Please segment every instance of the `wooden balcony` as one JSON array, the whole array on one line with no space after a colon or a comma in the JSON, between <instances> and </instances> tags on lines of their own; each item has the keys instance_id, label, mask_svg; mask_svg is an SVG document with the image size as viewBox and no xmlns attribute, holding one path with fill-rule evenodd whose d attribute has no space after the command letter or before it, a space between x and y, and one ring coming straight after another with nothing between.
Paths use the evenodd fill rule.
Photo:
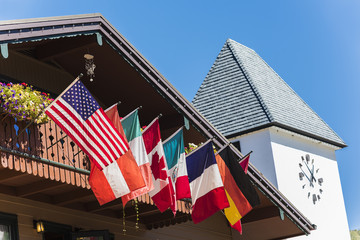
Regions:
<instances>
[{"instance_id":1,"label":"wooden balcony","mask_svg":"<svg viewBox=\"0 0 360 240\"><path fill-rule=\"evenodd\" d=\"M121 198L103 206L99 205L91 190L88 182L90 163L87 157L69 137L52 121L40 125L32 124L26 128L26 122L20 121L2 114L0 121L0 143L1 157L0 180L0 193L26 198L55 205L121 219L125 210L126 220L135 222L137 217L134 202L128 203L126 208L122 208ZM150 229L188 221L190 217L190 203L178 201L178 212L175 219L170 209L161 214L147 194L138 198L139 223Z\"/></svg>"},{"instance_id":2,"label":"wooden balcony","mask_svg":"<svg viewBox=\"0 0 360 240\"><path fill-rule=\"evenodd\" d=\"M51 121L45 124L38 125L32 124L25 130L26 122L14 119L5 115L0 122L0 146L6 149L14 150L14 154L3 152L1 154L1 164L3 168L47 179L53 180L60 183L64 183L86 189L90 189L88 182L88 175L79 173L61 168L52 166L41 162L40 158L47 159L56 163L67 165L75 169L81 169L86 170L83 172L89 171L90 165L86 156L77 146L55 123ZM24 153L32 155L40 159L37 161L15 155L15 153Z\"/></svg>"}]
</instances>

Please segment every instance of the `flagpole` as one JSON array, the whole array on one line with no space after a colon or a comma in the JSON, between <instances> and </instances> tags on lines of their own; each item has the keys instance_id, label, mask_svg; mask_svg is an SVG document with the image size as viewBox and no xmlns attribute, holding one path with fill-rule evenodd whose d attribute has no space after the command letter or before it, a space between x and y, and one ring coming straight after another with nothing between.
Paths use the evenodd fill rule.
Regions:
<instances>
[{"instance_id":1,"label":"flagpole","mask_svg":"<svg viewBox=\"0 0 360 240\"><path fill-rule=\"evenodd\" d=\"M218 154L228 146L232 143L230 142L227 143L227 144L220 149L218 150L216 154Z\"/></svg>"},{"instance_id":2,"label":"flagpole","mask_svg":"<svg viewBox=\"0 0 360 240\"><path fill-rule=\"evenodd\" d=\"M58 98L73 85L74 85L74 83L80 79L83 75L81 72L76 79L59 95L53 102L44 109L33 119L20 131L14 139L17 141L18 136L20 136L25 130L26 129L33 123L34 123L36 119L42 115ZM11 143L13 141L12 139Z\"/></svg>"},{"instance_id":3,"label":"flagpole","mask_svg":"<svg viewBox=\"0 0 360 240\"><path fill-rule=\"evenodd\" d=\"M142 109L142 106L140 106L138 107L129 113L124 117L120 120L122 121L128 117L136 111Z\"/></svg>"},{"instance_id":4,"label":"flagpole","mask_svg":"<svg viewBox=\"0 0 360 240\"><path fill-rule=\"evenodd\" d=\"M149 127L150 126L157 120L161 117L164 116L160 113L157 117L156 116L148 126L147 124L147 127L142 131L145 132Z\"/></svg>"},{"instance_id":5,"label":"flagpole","mask_svg":"<svg viewBox=\"0 0 360 240\"><path fill-rule=\"evenodd\" d=\"M246 160L244 159L254 151L250 151L249 153L244 156L240 159L239 160L238 162L240 163L244 160Z\"/></svg>"},{"instance_id":6,"label":"flagpole","mask_svg":"<svg viewBox=\"0 0 360 240\"><path fill-rule=\"evenodd\" d=\"M194 150L190 152L190 153L185 156L188 157L198 150L199 149L206 145L207 144L211 141L212 143L213 138L209 138L211 139L208 139L205 143L198 147Z\"/></svg>"},{"instance_id":7,"label":"flagpole","mask_svg":"<svg viewBox=\"0 0 360 240\"><path fill-rule=\"evenodd\" d=\"M184 126L181 127L169 137L164 141L163 140L163 144L164 144L177 134L178 132L184 128Z\"/></svg>"},{"instance_id":8,"label":"flagpole","mask_svg":"<svg viewBox=\"0 0 360 240\"><path fill-rule=\"evenodd\" d=\"M64 93L65 92L75 84L83 75L81 72L75 79L61 94L49 105L43 110L41 114L51 107Z\"/></svg>"},{"instance_id":9,"label":"flagpole","mask_svg":"<svg viewBox=\"0 0 360 240\"><path fill-rule=\"evenodd\" d=\"M238 160L239 163L243 160L254 151L251 151L245 155L242 154L232 143L233 142L228 142L225 146L220 149L217 153L218 154L228 146L232 145L234 149L235 148L240 154L241 155L243 156Z\"/></svg>"},{"instance_id":10,"label":"flagpole","mask_svg":"<svg viewBox=\"0 0 360 240\"><path fill-rule=\"evenodd\" d=\"M106 112L110 109L116 105L120 105L121 103L121 101L118 101L118 102L112 105L105 110L103 111Z\"/></svg>"}]
</instances>

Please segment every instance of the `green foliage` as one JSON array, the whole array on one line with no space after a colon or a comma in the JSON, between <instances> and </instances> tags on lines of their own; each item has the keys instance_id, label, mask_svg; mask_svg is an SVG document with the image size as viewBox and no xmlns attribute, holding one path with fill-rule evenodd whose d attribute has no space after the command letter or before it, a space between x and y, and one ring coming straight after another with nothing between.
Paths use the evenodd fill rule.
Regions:
<instances>
[{"instance_id":1,"label":"green foliage","mask_svg":"<svg viewBox=\"0 0 360 240\"><path fill-rule=\"evenodd\" d=\"M189 147L185 147L185 153L188 154L203 144L201 143L200 142L199 146L193 143L189 143Z\"/></svg>"},{"instance_id":2,"label":"green foliage","mask_svg":"<svg viewBox=\"0 0 360 240\"><path fill-rule=\"evenodd\" d=\"M186 155L190 153L195 150L202 145L204 144L202 143L201 143L198 145L197 145L193 143L189 143L189 145L188 143L189 147L186 147L184 148L185 152ZM213 146L214 153L215 155L217 151L215 147Z\"/></svg>"},{"instance_id":3,"label":"green foliage","mask_svg":"<svg viewBox=\"0 0 360 240\"><path fill-rule=\"evenodd\" d=\"M0 109L5 113L19 120L32 120L37 124L44 123L50 120L46 114L44 113L39 116L38 115L54 100L49 97L49 94L38 91L33 89L32 87L25 83L17 84L7 83L9 84L0 83Z\"/></svg>"},{"instance_id":4,"label":"green foliage","mask_svg":"<svg viewBox=\"0 0 360 240\"><path fill-rule=\"evenodd\" d=\"M352 240L360 240L360 230L352 230L350 231L351 239Z\"/></svg>"}]
</instances>

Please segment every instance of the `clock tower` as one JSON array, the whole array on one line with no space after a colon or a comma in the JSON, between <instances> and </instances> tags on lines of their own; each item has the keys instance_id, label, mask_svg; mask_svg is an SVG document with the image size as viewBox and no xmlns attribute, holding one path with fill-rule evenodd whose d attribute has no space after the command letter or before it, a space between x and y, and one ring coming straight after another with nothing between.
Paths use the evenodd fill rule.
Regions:
<instances>
[{"instance_id":1,"label":"clock tower","mask_svg":"<svg viewBox=\"0 0 360 240\"><path fill-rule=\"evenodd\" d=\"M193 100L193 104L211 123L240 149L243 154L253 151L249 161L318 228L308 236L297 237L293 239L350 239L347 219L335 151L347 146L344 142L286 83L256 52L232 40L228 39L219 54L216 60L199 89Z\"/></svg>"}]
</instances>

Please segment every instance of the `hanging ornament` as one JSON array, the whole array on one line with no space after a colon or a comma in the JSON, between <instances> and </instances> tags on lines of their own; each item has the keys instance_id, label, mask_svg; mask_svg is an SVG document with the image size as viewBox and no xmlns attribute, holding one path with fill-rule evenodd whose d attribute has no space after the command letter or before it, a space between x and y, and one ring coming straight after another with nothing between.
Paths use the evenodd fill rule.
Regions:
<instances>
[{"instance_id":1,"label":"hanging ornament","mask_svg":"<svg viewBox=\"0 0 360 240\"><path fill-rule=\"evenodd\" d=\"M89 76L91 82L92 82L94 77L95 77L95 71L94 73L96 66L94 63L94 56L90 54L86 54L84 55L85 63L85 70L87 71L87 75Z\"/></svg>"},{"instance_id":2,"label":"hanging ornament","mask_svg":"<svg viewBox=\"0 0 360 240\"><path fill-rule=\"evenodd\" d=\"M138 200L136 199L134 199L135 205L136 217L136 221L135 228L137 232L139 229L139 215Z\"/></svg>"},{"instance_id":3,"label":"hanging ornament","mask_svg":"<svg viewBox=\"0 0 360 240\"><path fill-rule=\"evenodd\" d=\"M126 235L126 230L125 223L126 225L125 214L125 208L123 205L123 235Z\"/></svg>"}]
</instances>

